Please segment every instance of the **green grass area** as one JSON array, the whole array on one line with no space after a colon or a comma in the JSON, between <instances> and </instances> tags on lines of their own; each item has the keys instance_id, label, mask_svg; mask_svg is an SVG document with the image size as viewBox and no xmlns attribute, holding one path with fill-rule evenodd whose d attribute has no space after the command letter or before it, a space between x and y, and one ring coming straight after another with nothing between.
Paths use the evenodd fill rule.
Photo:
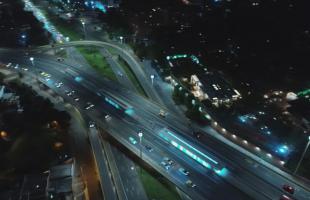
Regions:
<instances>
[{"instance_id":1,"label":"green grass area","mask_svg":"<svg viewBox=\"0 0 310 200\"><path fill-rule=\"evenodd\" d=\"M54 25L56 29L66 37L69 37L71 42L72 41L75 40L79 40L83 39L83 34L81 31L77 30L76 29L76 22L69 22L65 20L60 18L52 13L42 9L41 12L44 13L45 17Z\"/></svg>"},{"instance_id":2,"label":"green grass area","mask_svg":"<svg viewBox=\"0 0 310 200\"><path fill-rule=\"evenodd\" d=\"M106 60L101 54L99 50L95 48L77 47L77 49L84 57L87 61L92 67L103 75L112 80L118 81L117 80L117 79L109 64L108 64Z\"/></svg>"},{"instance_id":3,"label":"green grass area","mask_svg":"<svg viewBox=\"0 0 310 200\"><path fill-rule=\"evenodd\" d=\"M148 97L141 84L130 67L126 61L124 60L119 56L118 57L118 61L119 63L122 67L126 73L128 77L135 87L140 94L146 97Z\"/></svg>"},{"instance_id":4,"label":"green grass area","mask_svg":"<svg viewBox=\"0 0 310 200\"><path fill-rule=\"evenodd\" d=\"M53 21L55 28L56 26L56 29L66 37L69 37L70 39L70 41L81 40L83 37L83 35L77 31L74 30L72 25L71 27L70 24L68 24L62 23L57 20L55 20Z\"/></svg>"},{"instance_id":5,"label":"green grass area","mask_svg":"<svg viewBox=\"0 0 310 200\"><path fill-rule=\"evenodd\" d=\"M149 199L164 200L180 200L180 197L177 192L175 187L170 183L166 181L157 179L153 177L150 173L142 168L142 169L138 171L139 175L147 195Z\"/></svg>"},{"instance_id":6,"label":"green grass area","mask_svg":"<svg viewBox=\"0 0 310 200\"><path fill-rule=\"evenodd\" d=\"M118 56L119 55L117 51L118 50L113 49L115 48L109 47L105 47L106 50L110 52L108 53L110 53L114 56Z\"/></svg>"}]
</instances>

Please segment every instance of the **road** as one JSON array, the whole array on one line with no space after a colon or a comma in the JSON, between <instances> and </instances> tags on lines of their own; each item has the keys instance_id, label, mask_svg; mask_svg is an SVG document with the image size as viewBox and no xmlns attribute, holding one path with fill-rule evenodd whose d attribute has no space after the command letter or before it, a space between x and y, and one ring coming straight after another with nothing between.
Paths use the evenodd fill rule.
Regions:
<instances>
[{"instance_id":1,"label":"road","mask_svg":"<svg viewBox=\"0 0 310 200\"><path fill-rule=\"evenodd\" d=\"M194 168L191 177L196 177L197 181L193 180L200 185L199 190L206 194L200 195L195 191L185 185L186 177L182 177L178 172L177 167L172 171L168 173L159 165L163 155L167 155L165 150L153 147L155 152L151 154L152 159L148 159L151 165L161 172L165 176L172 180L178 186L188 193L192 194L190 196L194 199L205 199L209 196L212 196L214 191L218 191L222 188L218 186L209 188L208 185L208 181L212 185L210 181L206 178L205 180L199 178L201 175L194 176ZM104 107L98 111L94 109L91 114L87 114L93 119L104 119L104 115L101 110L109 111L114 113L112 120L109 122L109 126L104 128L115 137L119 137L119 142L120 141L128 147L128 139L129 135L136 134L137 130L135 123L135 121L131 121L130 123L123 119L123 113L115 113L114 109L111 110L111 107L106 105L100 105ZM87 99L88 97L92 97L92 102L99 106L102 102L102 100L93 97L95 95L87 90L89 89L84 90L80 83L72 82L72 77L66 77L68 74L60 72L66 68L66 66L61 65L59 69L52 69L58 61L50 63L50 62L46 60L42 61L37 57L35 66L39 66L37 68L43 67L45 72L52 74L53 77L59 77L63 82L66 86L79 91L79 96L82 97L78 105L74 105L82 109L83 109L87 100L81 100L83 99ZM241 192L236 188L232 186L227 186L238 199L249 199L249 197ZM154 144L154 145L160 147L167 148L167 144L159 140L158 139L159 145ZM137 147L129 146L129 147L133 152L137 153ZM175 150L168 146L168 150L173 152L173 154L179 154ZM96 120L97 124L101 124L103 120ZM177 156L170 156L176 160L179 155ZM219 198L220 199L227 199L228 196ZM22 57L18 57L19 63L22 63L20 59ZM50 72L50 70L54 71L55 70L56 74ZM191 168L196 165L198 167L196 163L193 163L193 165ZM96 87L94 84L89 87ZM218 192L220 194L217 196L225 195ZM52 88L54 83L50 83ZM203 188L208 186L208 190ZM122 133L121 137L117 134ZM160 152L160 154L154 153L156 152ZM47 68L45 70L44 64ZM155 139L152 137L151 141ZM149 133L150 136L153 133ZM112 84L115 85L114 81ZM149 158L145 156L146 159ZM153 144L149 144L152 146Z\"/></svg>"},{"instance_id":2,"label":"road","mask_svg":"<svg viewBox=\"0 0 310 200\"><path fill-rule=\"evenodd\" d=\"M137 171L129 168L125 169L124 167L115 167L111 169L113 174L116 178L116 185L120 185L119 187L122 192L122 199L129 199L138 198L142 200L147 198L143 187L140 180L140 177L136 176L130 176L128 175L133 174ZM110 65L116 76L119 82L124 86L133 91L137 90L130 81L126 75L120 76L118 72L125 74L121 66L119 66L117 62L114 61L111 54L104 49L101 49L102 54L106 57L107 61ZM67 49L68 57L71 59L65 61L73 64L79 68L83 68L85 70L92 70L92 68L87 62L83 56L75 48L71 47ZM107 155L108 161L112 163L116 161L115 166L127 166L132 165L132 161L121 152L114 148L113 151L114 152L106 150L111 153ZM110 146L107 143L106 146ZM118 159L121 157L123 159Z\"/></svg>"},{"instance_id":3,"label":"road","mask_svg":"<svg viewBox=\"0 0 310 200\"><path fill-rule=\"evenodd\" d=\"M185 123L172 114L168 114L167 118L163 119L158 116L159 105L149 101L130 92L121 87L117 86L113 82L101 79L97 81L96 77L91 76L86 72L75 70L82 74L85 80L80 83L74 82L72 77L60 71L69 67L50 60L45 60L41 61L36 57L37 62L36 66L39 64L46 71L64 82L66 86L74 87L79 91L86 92L82 97L86 99L93 96L95 91L99 91L102 89L122 99L131 104L134 108L138 108L133 116L129 118L128 117L116 112L106 105L101 105L103 103L101 99L92 98L92 102L98 107L102 106L113 114L113 118L106 128L112 127L111 131L116 139L121 132L120 141L133 151L138 151L138 148L128 144L126 137L130 133L134 135L137 131L137 126L141 128L146 133L144 138L145 142L149 142L154 149L154 153L150 154L152 166L157 167L161 157L157 158L158 154L152 155L156 152L167 154L191 172L191 179L199 186L194 189L184 187L184 180L180 182L180 176L177 172L172 170L167 174L157 169L170 179L183 190L192 197L197 197L197 193L205 198L213 199L215 194L217 199L226 199L230 196L234 196L238 199L249 199L249 197L234 187L233 184L257 199L277 199L282 193L279 182L289 182L288 180L274 173L266 168L270 175L274 177L273 180L264 179L260 170L253 169L242 159L247 158L238 152L229 153L231 149L215 140L209 137L210 141L203 141L204 145L194 140L189 137L190 130ZM166 127L166 126L173 127L174 130L185 137L193 144L197 144L203 146L206 151L213 152L227 167L231 173L226 177L220 178L211 174L190 159L181 155L178 151L161 140L157 136L155 126ZM296 199L308 199L309 192L299 186L292 184L297 187ZM29 65L25 59L20 56L14 61L20 63L26 62ZM15 55L6 55L1 59L13 58ZM134 133L127 131L124 133L130 126ZM148 152L144 158L148 161ZM220 193L224 190L228 192L226 194ZM99 112L97 109L91 112ZM96 117L103 117L99 115Z\"/></svg>"},{"instance_id":4,"label":"road","mask_svg":"<svg viewBox=\"0 0 310 200\"><path fill-rule=\"evenodd\" d=\"M158 95L151 83L150 78L147 78L141 66L142 65L137 57L125 49L121 48L118 44L114 44L109 42L97 41L90 41L85 40L81 41L69 42L61 45L57 44L56 44L54 48L63 47L69 47L79 45L88 45L100 47L105 48L113 48L117 53L119 55L131 66L136 66L131 68L142 86L147 95L148 96L156 102L157 102L164 106L164 105L161 99ZM46 45L33 50L35 50L35 51L39 50L43 51L51 48L50 45Z\"/></svg>"}]
</instances>

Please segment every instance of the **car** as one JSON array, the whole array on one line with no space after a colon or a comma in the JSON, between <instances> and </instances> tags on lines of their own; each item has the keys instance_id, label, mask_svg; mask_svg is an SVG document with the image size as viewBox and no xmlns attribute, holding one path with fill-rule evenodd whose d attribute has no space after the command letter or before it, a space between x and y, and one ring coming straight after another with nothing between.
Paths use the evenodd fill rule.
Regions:
<instances>
[{"instance_id":1,"label":"car","mask_svg":"<svg viewBox=\"0 0 310 200\"><path fill-rule=\"evenodd\" d=\"M94 105L92 103L88 102L87 101L85 108L87 110L88 110L94 107Z\"/></svg>"},{"instance_id":2,"label":"car","mask_svg":"<svg viewBox=\"0 0 310 200\"><path fill-rule=\"evenodd\" d=\"M148 152L152 152L153 150L153 148L147 145L145 145L145 147Z\"/></svg>"},{"instance_id":3,"label":"car","mask_svg":"<svg viewBox=\"0 0 310 200\"><path fill-rule=\"evenodd\" d=\"M19 68L19 64L16 64L14 68L14 69L18 69Z\"/></svg>"},{"instance_id":4,"label":"car","mask_svg":"<svg viewBox=\"0 0 310 200\"><path fill-rule=\"evenodd\" d=\"M164 118L166 117L166 112L164 110L160 109L159 116L160 116Z\"/></svg>"},{"instance_id":5,"label":"car","mask_svg":"<svg viewBox=\"0 0 310 200\"><path fill-rule=\"evenodd\" d=\"M95 127L95 123L92 121L90 121L89 124L89 128L91 128Z\"/></svg>"},{"instance_id":6,"label":"car","mask_svg":"<svg viewBox=\"0 0 310 200\"><path fill-rule=\"evenodd\" d=\"M56 82L55 85L58 89L59 88L64 84L61 82Z\"/></svg>"},{"instance_id":7,"label":"car","mask_svg":"<svg viewBox=\"0 0 310 200\"><path fill-rule=\"evenodd\" d=\"M11 63L9 63L5 66L8 67L9 67L13 64Z\"/></svg>"},{"instance_id":8,"label":"car","mask_svg":"<svg viewBox=\"0 0 310 200\"><path fill-rule=\"evenodd\" d=\"M286 184L282 186L283 190L284 190L289 193L292 194L294 194L295 189L291 186Z\"/></svg>"},{"instance_id":9,"label":"car","mask_svg":"<svg viewBox=\"0 0 310 200\"><path fill-rule=\"evenodd\" d=\"M280 198L279 200L294 200L288 196L283 194Z\"/></svg>"},{"instance_id":10,"label":"car","mask_svg":"<svg viewBox=\"0 0 310 200\"><path fill-rule=\"evenodd\" d=\"M133 144L135 144L133 145L137 144L137 142L133 137L129 137L129 141Z\"/></svg>"},{"instance_id":11,"label":"car","mask_svg":"<svg viewBox=\"0 0 310 200\"><path fill-rule=\"evenodd\" d=\"M173 165L174 163L174 161L167 157L164 157L163 160L167 162L169 165Z\"/></svg>"},{"instance_id":12,"label":"car","mask_svg":"<svg viewBox=\"0 0 310 200\"><path fill-rule=\"evenodd\" d=\"M119 71L118 70L117 74L122 77L124 75Z\"/></svg>"},{"instance_id":13,"label":"car","mask_svg":"<svg viewBox=\"0 0 310 200\"><path fill-rule=\"evenodd\" d=\"M23 67L22 70L27 71L28 71L28 68Z\"/></svg>"},{"instance_id":14,"label":"car","mask_svg":"<svg viewBox=\"0 0 310 200\"><path fill-rule=\"evenodd\" d=\"M68 96L72 96L75 92L74 90L70 91L66 91L66 95Z\"/></svg>"},{"instance_id":15,"label":"car","mask_svg":"<svg viewBox=\"0 0 310 200\"><path fill-rule=\"evenodd\" d=\"M186 176L190 175L189 174L189 173L186 169L182 168L179 168L179 172L180 172Z\"/></svg>"},{"instance_id":16,"label":"car","mask_svg":"<svg viewBox=\"0 0 310 200\"><path fill-rule=\"evenodd\" d=\"M107 113L104 117L106 121L107 120L111 118L112 117L108 114Z\"/></svg>"},{"instance_id":17,"label":"car","mask_svg":"<svg viewBox=\"0 0 310 200\"><path fill-rule=\"evenodd\" d=\"M166 162L164 161L162 161L161 164L166 170L169 170L171 166Z\"/></svg>"},{"instance_id":18,"label":"car","mask_svg":"<svg viewBox=\"0 0 310 200\"><path fill-rule=\"evenodd\" d=\"M40 74L45 77L50 78L51 76L51 75L45 72L41 71Z\"/></svg>"},{"instance_id":19,"label":"car","mask_svg":"<svg viewBox=\"0 0 310 200\"><path fill-rule=\"evenodd\" d=\"M74 97L74 99L76 102L80 100L79 97Z\"/></svg>"},{"instance_id":20,"label":"car","mask_svg":"<svg viewBox=\"0 0 310 200\"><path fill-rule=\"evenodd\" d=\"M200 132L194 131L193 134L195 138L199 139L204 135Z\"/></svg>"},{"instance_id":21,"label":"car","mask_svg":"<svg viewBox=\"0 0 310 200\"><path fill-rule=\"evenodd\" d=\"M57 61L64 61L64 58L59 57L58 56Z\"/></svg>"},{"instance_id":22,"label":"car","mask_svg":"<svg viewBox=\"0 0 310 200\"><path fill-rule=\"evenodd\" d=\"M196 187L196 183L195 185L191 180L187 180L186 183L186 184L188 187L192 187L192 188Z\"/></svg>"}]
</instances>

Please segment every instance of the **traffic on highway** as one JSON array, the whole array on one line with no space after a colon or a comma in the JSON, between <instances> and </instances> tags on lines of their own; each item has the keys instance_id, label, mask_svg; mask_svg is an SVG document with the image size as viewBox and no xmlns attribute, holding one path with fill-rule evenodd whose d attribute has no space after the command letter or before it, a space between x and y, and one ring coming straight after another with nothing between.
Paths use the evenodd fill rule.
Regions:
<instances>
[{"instance_id":1,"label":"traffic on highway","mask_svg":"<svg viewBox=\"0 0 310 200\"><path fill-rule=\"evenodd\" d=\"M7 63L6 68L18 72L34 77L50 88L56 91L62 98L78 108L82 113L91 119L89 123L90 128L102 127L118 141L180 188L193 199L220 199L228 199L232 196L236 199L309 199L309 189L255 162L249 163L247 157L207 136L208 141L202 140L192 137L193 130L172 112L166 111L163 118L162 110L166 110L163 106L126 89L110 80L105 79L97 74L69 65L64 62L59 63L56 58L44 55L33 56L35 65L29 64L29 56L15 54L9 51L1 55L1 61ZM225 188L226 193L220 192ZM137 133L143 133L142 137Z\"/></svg>"}]
</instances>

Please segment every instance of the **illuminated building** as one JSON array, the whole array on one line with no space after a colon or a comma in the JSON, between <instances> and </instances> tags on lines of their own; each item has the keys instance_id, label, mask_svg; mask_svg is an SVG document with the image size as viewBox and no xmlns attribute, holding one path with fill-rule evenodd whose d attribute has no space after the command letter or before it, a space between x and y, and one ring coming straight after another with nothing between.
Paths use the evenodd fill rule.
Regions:
<instances>
[{"instance_id":1,"label":"illuminated building","mask_svg":"<svg viewBox=\"0 0 310 200\"><path fill-rule=\"evenodd\" d=\"M195 97L202 101L207 99L211 101L215 106L218 106L222 104L226 104L231 103L236 100L241 99L241 95L236 89L232 88L230 84L220 76L214 73L212 73L208 72L200 75L192 75L190 81L191 86L192 84L192 92Z\"/></svg>"}]
</instances>

